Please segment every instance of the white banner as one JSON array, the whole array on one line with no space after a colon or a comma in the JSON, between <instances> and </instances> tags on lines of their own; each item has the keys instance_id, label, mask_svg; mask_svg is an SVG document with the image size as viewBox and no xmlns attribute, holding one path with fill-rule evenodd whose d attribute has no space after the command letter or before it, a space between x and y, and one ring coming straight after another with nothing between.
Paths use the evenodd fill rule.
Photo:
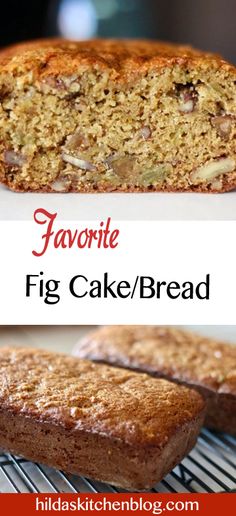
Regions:
<instances>
[{"instance_id":1,"label":"white banner","mask_svg":"<svg viewBox=\"0 0 236 516\"><path fill-rule=\"evenodd\" d=\"M236 222L184 221L150 221L142 222L105 220L101 221L58 221L41 213L36 216L37 222L0 222L0 250L1 254L0 281L0 325L25 324L236 324L235 305L236 281L235 265L236 251Z\"/></svg>"}]
</instances>

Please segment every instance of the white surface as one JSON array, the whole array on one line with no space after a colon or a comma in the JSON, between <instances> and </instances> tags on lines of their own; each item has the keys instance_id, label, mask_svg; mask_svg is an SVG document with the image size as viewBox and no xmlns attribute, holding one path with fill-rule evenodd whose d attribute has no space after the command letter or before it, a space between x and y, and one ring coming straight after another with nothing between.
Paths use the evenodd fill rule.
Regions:
<instances>
[{"instance_id":1,"label":"white surface","mask_svg":"<svg viewBox=\"0 0 236 516\"><path fill-rule=\"evenodd\" d=\"M134 194L61 194L33 194L15 193L5 188L0 185L0 220L31 220L34 210L40 207L58 213L58 218L65 220L88 220L103 219L109 216L114 220L232 220L236 220L236 191L223 194L184 194L164 193Z\"/></svg>"},{"instance_id":2,"label":"white surface","mask_svg":"<svg viewBox=\"0 0 236 516\"><path fill-rule=\"evenodd\" d=\"M80 324L226 324L235 324L235 307L236 275L232 273L235 269L236 239L232 237L236 232L236 221L112 221L111 231L118 227L120 232L114 249L99 247L97 241L93 241L90 247L78 247L76 236L86 228L98 229L100 221L69 221L57 223L52 228L52 239L45 254L40 257L33 255L33 251L40 255L45 247L43 235L46 229L45 225L35 226L34 222L22 221L18 222L0 221L1 247L0 287L0 324L8 325L15 324L75 325ZM70 228L74 244L69 248L68 232L65 235L63 243L67 248L60 246L61 226ZM205 289L206 275L210 275L209 290ZM199 283L200 297L195 291ZM50 298L50 294L57 297Z\"/></svg>"},{"instance_id":3,"label":"white surface","mask_svg":"<svg viewBox=\"0 0 236 516\"><path fill-rule=\"evenodd\" d=\"M62 352L71 353L74 346L85 334L94 329L94 327L84 326L73 326L69 327L65 326L34 326L14 326L12 327L0 327L0 346L29 346L43 348L58 352ZM236 326L184 326L182 327L188 330L192 330L197 333L217 339L226 341L236 343Z\"/></svg>"}]
</instances>

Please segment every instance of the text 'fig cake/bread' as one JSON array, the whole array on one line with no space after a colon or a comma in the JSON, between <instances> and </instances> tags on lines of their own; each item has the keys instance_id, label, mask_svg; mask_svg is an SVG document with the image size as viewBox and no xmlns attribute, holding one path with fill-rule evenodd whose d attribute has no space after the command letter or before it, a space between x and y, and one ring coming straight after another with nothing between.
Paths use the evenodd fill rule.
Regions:
<instances>
[{"instance_id":1,"label":"text 'fig cake/bread'","mask_svg":"<svg viewBox=\"0 0 236 516\"><path fill-rule=\"evenodd\" d=\"M92 332L75 346L73 354L77 356L139 371L148 373L157 377L161 377L196 388L205 398L207 402L207 409L205 423L210 428L236 435L236 346L200 336L177 328L158 326L108 326Z\"/></svg>"},{"instance_id":2,"label":"text 'fig cake/bread'","mask_svg":"<svg viewBox=\"0 0 236 516\"><path fill-rule=\"evenodd\" d=\"M132 372L41 350L15 348L1 348L0 353L0 448L32 460L72 473L82 475L132 490L146 490L166 475L194 446L204 417L204 400L196 391L162 380L158 380Z\"/></svg>"},{"instance_id":3,"label":"text 'fig cake/bread'","mask_svg":"<svg viewBox=\"0 0 236 516\"><path fill-rule=\"evenodd\" d=\"M151 41L133 40L95 40L78 42L59 40L43 40L14 46L0 52L0 181L17 191L79 192L140 191L184 191L223 192L236 187L236 68L216 55L195 50L188 47Z\"/></svg>"}]
</instances>

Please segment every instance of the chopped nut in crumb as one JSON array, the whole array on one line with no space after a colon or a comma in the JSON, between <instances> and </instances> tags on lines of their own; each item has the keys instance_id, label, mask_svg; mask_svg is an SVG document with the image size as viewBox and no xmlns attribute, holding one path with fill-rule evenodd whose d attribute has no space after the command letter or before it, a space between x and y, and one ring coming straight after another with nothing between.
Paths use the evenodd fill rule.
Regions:
<instances>
[{"instance_id":1,"label":"chopped nut in crumb","mask_svg":"<svg viewBox=\"0 0 236 516\"><path fill-rule=\"evenodd\" d=\"M51 189L55 192L63 192L67 191L69 184L68 178L64 177L65 178L61 177L54 181L51 185Z\"/></svg>"},{"instance_id":2,"label":"chopped nut in crumb","mask_svg":"<svg viewBox=\"0 0 236 516\"><path fill-rule=\"evenodd\" d=\"M179 111L183 113L192 113L195 107L195 105L197 101L197 93L193 85L188 85L190 86L185 86L179 87L178 97L179 101Z\"/></svg>"},{"instance_id":3,"label":"chopped nut in crumb","mask_svg":"<svg viewBox=\"0 0 236 516\"><path fill-rule=\"evenodd\" d=\"M68 137L67 142L65 147L66 149L75 150L80 148L85 149L89 148L90 144L89 138L84 135L79 131L76 132Z\"/></svg>"},{"instance_id":4,"label":"chopped nut in crumb","mask_svg":"<svg viewBox=\"0 0 236 516\"><path fill-rule=\"evenodd\" d=\"M95 171L96 169L96 167L90 162L84 159L77 157L64 153L62 153L62 160L70 164L83 170Z\"/></svg>"},{"instance_id":5,"label":"chopped nut in crumb","mask_svg":"<svg viewBox=\"0 0 236 516\"><path fill-rule=\"evenodd\" d=\"M234 171L236 167L236 161L232 158L219 158L200 167L196 170L192 172L191 176L191 180L193 184L197 184L205 181L209 181L222 174L229 173Z\"/></svg>"},{"instance_id":6,"label":"chopped nut in crumb","mask_svg":"<svg viewBox=\"0 0 236 516\"><path fill-rule=\"evenodd\" d=\"M230 134L232 127L233 123L235 123L235 119L234 116L230 115L221 115L219 116L214 116L211 120L211 124L216 130L219 136L223 138L228 138Z\"/></svg>"},{"instance_id":7,"label":"chopped nut in crumb","mask_svg":"<svg viewBox=\"0 0 236 516\"><path fill-rule=\"evenodd\" d=\"M148 140L151 136L151 130L149 126L145 126L141 128L139 132L141 136L144 140Z\"/></svg>"},{"instance_id":8,"label":"chopped nut in crumb","mask_svg":"<svg viewBox=\"0 0 236 516\"><path fill-rule=\"evenodd\" d=\"M106 161L106 162L108 166L119 178L125 180L123 181L128 181L133 179L138 176L139 171L135 158L130 156L120 156L114 155L109 157Z\"/></svg>"},{"instance_id":9,"label":"chopped nut in crumb","mask_svg":"<svg viewBox=\"0 0 236 516\"><path fill-rule=\"evenodd\" d=\"M66 90L66 86L64 82L61 78L52 76L49 76L44 79L43 84L47 85L48 86L53 89L60 90Z\"/></svg>"},{"instance_id":10,"label":"chopped nut in crumb","mask_svg":"<svg viewBox=\"0 0 236 516\"><path fill-rule=\"evenodd\" d=\"M26 157L24 156L20 153L10 150L6 150L4 153L4 161L8 166L17 167L22 167L26 162Z\"/></svg>"}]
</instances>

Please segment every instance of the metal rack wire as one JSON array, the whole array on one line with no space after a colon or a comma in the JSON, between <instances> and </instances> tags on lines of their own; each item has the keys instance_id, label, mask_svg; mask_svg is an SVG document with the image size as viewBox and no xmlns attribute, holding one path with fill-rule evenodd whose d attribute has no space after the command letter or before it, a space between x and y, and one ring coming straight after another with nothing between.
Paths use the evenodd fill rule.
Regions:
<instances>
[{"instance_id":1,"label":"metal rack wire","mask_svg":"<svg viewBox=\"0 0 236 516\"><path fill-rule=\"evenodd\" d=\"M199 437L197 444L190 454L161 482L155 486L154 492L169 492L173 493L180 492L202 492L206 493L219 492L231 492L236 491L236 439L226 434L219 434L203 429ZM34 464L25 460L3 452L0 456L0 492L11 493L11 492L24 493L75 493L84 492L88 493L95 492L120 492L111 486L76 476L68 475L56 470L38 464Z\"/></svg>"}]
</instances>

